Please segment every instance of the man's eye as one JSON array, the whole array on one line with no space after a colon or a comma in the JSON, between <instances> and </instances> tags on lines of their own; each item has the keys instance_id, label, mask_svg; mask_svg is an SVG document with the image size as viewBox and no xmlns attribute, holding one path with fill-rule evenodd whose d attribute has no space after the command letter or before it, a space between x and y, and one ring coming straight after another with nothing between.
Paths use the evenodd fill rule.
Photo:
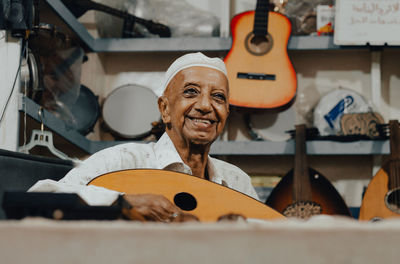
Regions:
<instances>
[{"instance_id":1,"label":"man's eye","mask_svg":"<svg viewBox=\"0 0 400 264\"><path fill-rule=\"evenodd\" d=\"M219 100L225 102L226 100L226 96L225 95L221 93L216 93L218 94L214 94L214 97Z\"/></svg>"},{"instance_id":2,"label":"man's eye","mask_svg":"<svg viewBox=\"0 0 400 264\"><path fill-rule=\"evenodd\" d=\"M184 90L184 93L190 95L196 94L197 92L198 91L194 88L188 88Z\"/></svg>"}]
</instances>

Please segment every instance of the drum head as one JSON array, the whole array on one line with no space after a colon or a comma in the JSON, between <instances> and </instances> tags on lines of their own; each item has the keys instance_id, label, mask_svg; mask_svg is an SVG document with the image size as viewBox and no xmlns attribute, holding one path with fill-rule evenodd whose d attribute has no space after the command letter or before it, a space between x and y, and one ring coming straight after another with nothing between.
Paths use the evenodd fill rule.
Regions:
<instances>
[{"instance_id":1,"label":"drum head","mask_svg":"<svg viewBox=\"0 0 400 264\"><path fill-rule=\"evenodd\" d=\"M332 91L327 94L321 98L314 110L314 127L317 127L321 136L334 135L338 135L342 133L340 123L341 119L344 114L353 113L361 113L368 112L371 110L369 105L362 95L352 90L348 89L341 88Z\"/></svg>"},{"instance_id":2,"label":"drum head","mask_svg":"<svg viewBox=\"0 0 400 264\"><path fill-rule=\"evenodd\" d=\"M252 134L259 140L267 140L277 142L285 141L291 138L291 135L285 131L293 130L293 128L296 123L296 112L294 107L290 105L290 107L284 110L277 112L266 111L262 113L254 114L249 115L248 120L248 128L251 129L250 134Z\"/></svg>"},{"instance_id":3,"label":"drum head","mask_svg":"<svg viewBox=\"0 0 400 264\"><path fill-rule=\"evenodd\" d=\"M142 86L133 84L129 84L120 87L111 92L105 100L102 109L103 118L105 123L112 133L124 138L133 139L139 139L149 134L152 128L152 122L159 121L160 119L160 114L158 108L158 99L154 92L149 88Z\"/></svg>"}]
</instances>

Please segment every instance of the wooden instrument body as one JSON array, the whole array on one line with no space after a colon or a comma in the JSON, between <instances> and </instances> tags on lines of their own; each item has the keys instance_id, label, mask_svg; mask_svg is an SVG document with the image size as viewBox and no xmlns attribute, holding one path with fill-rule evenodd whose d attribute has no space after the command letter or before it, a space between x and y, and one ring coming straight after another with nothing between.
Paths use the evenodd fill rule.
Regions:
<instances>
[{"instance_id":1,"label":"wooden instrument body","mask_svg":"<svg viewBox=\"0 0 400 264\"><path fill-rule=\"evenodd\" d=\"M397 120L390 120L388 125L390 138L390 159L376 174L370 182L364 195L360 209L359 220L371 220L373 221L387 218L398 217L400 216L399 204L400 204L400 146L400 127ZM395 198L392 201L389 197Z\"/></svg>"},{"instance_id":2,"label":"wooden instrument body","mask_svg":"<svg viewBox=\"0 0 400 264\"><path fill-rule=\"evenodd\" d=\"M231 29L233 41L231 49L225 58L230 86L230 104L238 106L254 108L275 108L283 106L291 102L296 93L297 85L297 79L296 74L287 52L287 46L291 31L291 24L288 18L283 15L273 12L269 12L268 33L272 39L271 43L272 47L267 53L260 55L255 55L250 53L246 45L248 36L252 31L253 24L255 13L253 10L236 15L231 22ZM242 72L249 73L276 75L276 80L267 80L245 79L238 78L237 74Z\"/></svg>"},{"instance_id":3,"label":"wooden instrument body","mask_svg":"<svg viewBox=\"0 0 400 264\"><path fill-rule=\"evenodd\" d=\"M389 190L388 186L389 180L388 174L384 168L381 168L372 179L369 184L367 190L365 191L361 207L360 208L359 220L368 220L379 219L384 218L399 217L400 215L394 212L388 208L385 202L385 197Z\"/></svg>"},{"instance_id":4,"label":"wooden instrument body","mask_svg":"<svg viewBox=\"0 0 400 264\"><path fill-rule=\"evenodd\" d=\"M212 182L190 175L169 171L150 169L136 169L134 170L126 170L109 173L98 177L92 180L89 184L103 187L128 194L144 194L149 193L163 195L172 202L176 204L176 199L181 193L188 194L194 197L196 201L196 207L192 210L184 210L184 211L195 215L202 221L216 221L220 216L233 213L242 215L248 218L269 219L280 219L285 218L281 214L255 199L234 190Z\"/></svg>"},{"instance_id":5,"label":"wooden instrument body","mask_svg":"<svg viewBox=\"0 0 400 264\"><path fill-rule=\"evenodd\" d=\"M321 206L322 210L321 214L334 215L341 215L350 216L349 210L343 199L331 183L321 174L312 168L308 168L311 188L311 200ZM293 169L287 173L273 190L265 203L281 213L290 205L293 203Z\"/></svg>"}]
</instances>

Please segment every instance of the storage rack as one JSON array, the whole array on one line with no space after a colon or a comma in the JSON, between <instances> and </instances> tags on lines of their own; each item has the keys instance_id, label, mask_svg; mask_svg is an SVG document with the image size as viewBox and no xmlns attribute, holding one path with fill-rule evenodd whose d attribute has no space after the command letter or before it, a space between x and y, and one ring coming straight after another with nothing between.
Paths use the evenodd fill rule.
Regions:
<instances>
[{"instance_id":1,"label":"storage rack","mask_svg":"<svg viewBox=\"0 0 400 264\"><path fill-rule=\"evenodd\" d=\"M45 0L57 14L83 42L88 50L94 52L173 52L206 51L216 51L227 52L231 47L232 39L215 37L207 38L157 38L157 42L153 38L135 39L122 39L112 38L108 39L98 38L93 38L84 27L63 4L60 0ZM307 142L307 151L309 155L382 155L389 154L389 140L362 140L351 142L340 142L328 140L314 140ZM210 155L294 155L294 140L289 140L282 142L260 141L217 141L212 145ZM100 150L127 141L94 141L87 138L67 125L48 111L44 110L43 123L50 129L81 149L90 154ZM368 46L340 46L333 44L333 36L292 36L289 41L288 50L319 50L358 49L368 49ZM40 106L30 99L21 94L19 109L40 123L38 111Z\"/></svg>"}]
</instances>

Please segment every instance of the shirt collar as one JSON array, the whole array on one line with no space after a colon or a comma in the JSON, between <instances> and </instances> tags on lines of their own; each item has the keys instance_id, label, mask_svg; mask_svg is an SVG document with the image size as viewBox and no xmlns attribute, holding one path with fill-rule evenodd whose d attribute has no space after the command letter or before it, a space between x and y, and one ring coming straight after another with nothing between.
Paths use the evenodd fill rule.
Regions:
<instances>
[{"instance_id":1,"label":"shirt collar","mask_svg":"<svg viewBox=\"0 0 400 264\"><path fill-rule=\"evenodd\" d=\"M213 158L212 158L209 156L208 155L207 170L209 175L210 181L220 184L222 184L223 180L222 175L218 173L218 169L216 167L214 161L213 163Z\"/></svg>"},{"instance_id":2,"label":"shirt collar","mask_svg":"<svg viewBox=\"0 0 400 264\"><path fill-rule=\"evenodd\" d=\"M192 174L190 167L185 164L182 160L177 151L172 141L166 132L165 132L154 146L154 150L160 169L172 170L189 174Z\"/></svg>"},{"instance_id":3,"label":"shirt collar","mask_svg":"<svg viewBox=\"0 0 400 264\"><path fill-rule=\"evenodd\" d=\"M166 132L165 132L154 146L154 151L160 167L160 169L172 170L189 174L192 174L190 167L183 162L176 149L172 141ZM223 180L221 175L219 175L212 158L208 156L207 166L207 170L211 181L221 184Z\"/></svg>"}]
</instances>

